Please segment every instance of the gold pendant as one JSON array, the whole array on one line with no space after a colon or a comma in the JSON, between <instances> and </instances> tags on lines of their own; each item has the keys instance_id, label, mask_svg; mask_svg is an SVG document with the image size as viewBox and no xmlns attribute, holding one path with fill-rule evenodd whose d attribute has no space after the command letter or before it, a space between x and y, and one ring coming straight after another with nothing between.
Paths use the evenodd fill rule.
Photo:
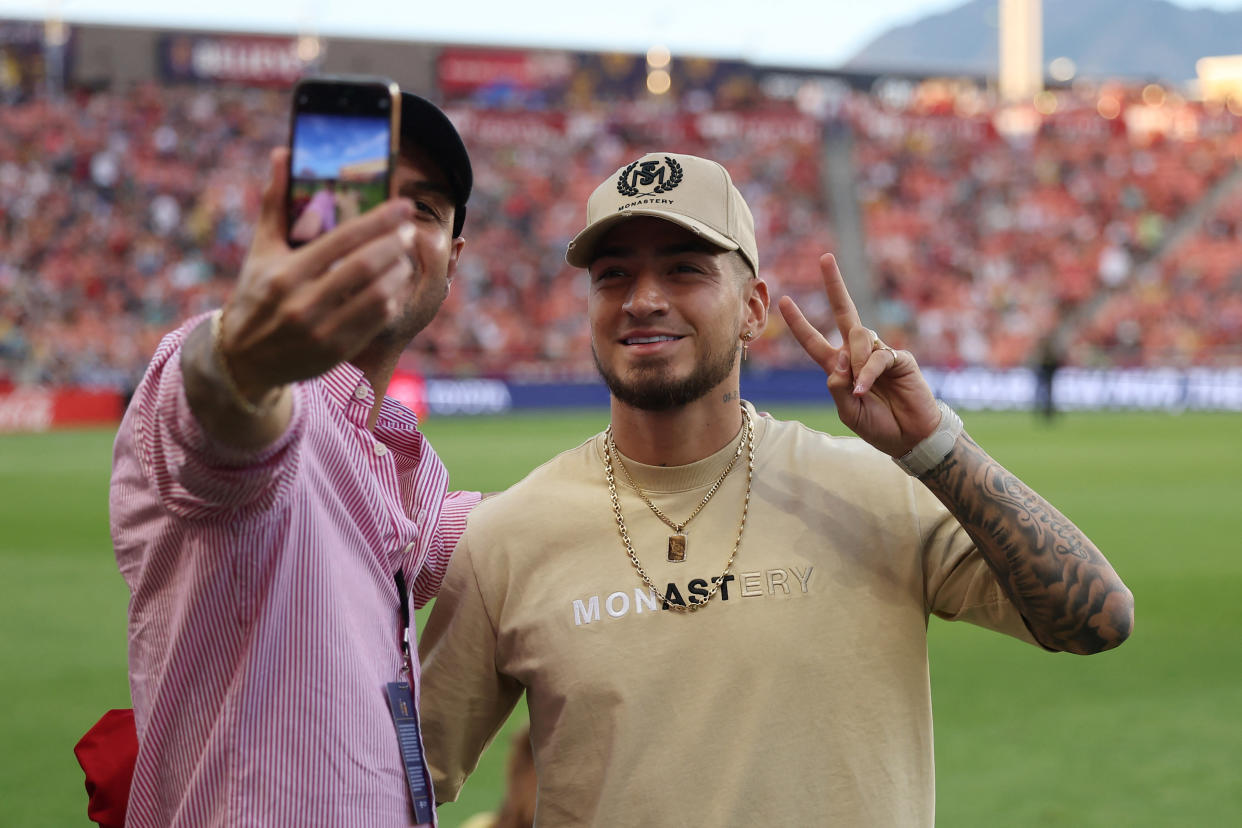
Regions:
<instances>
[{"instance_id":1,"label":"gold pendant","mask_svg":"<svg viewBox=\"0 0 1242 828\"><path fill-rule=\"evenodd\" d=\"M687 540L687 536L682 532L669 536L668 543L667 560L671 562L684 562L686 554Z\"/></svg>"}]
</instances>

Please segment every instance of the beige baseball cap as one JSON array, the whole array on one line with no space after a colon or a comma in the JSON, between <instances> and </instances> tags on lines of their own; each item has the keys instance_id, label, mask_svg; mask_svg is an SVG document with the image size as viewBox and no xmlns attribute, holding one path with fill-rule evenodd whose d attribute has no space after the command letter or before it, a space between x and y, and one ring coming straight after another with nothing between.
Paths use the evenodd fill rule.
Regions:
<instances>
[{"instance_id":1,"label":"beige baseball cap","mask_svg":"<svg viewBox=\"0 0 1242 828\"><path fill-rule=\"evenodd\" d=\"M713 161L690 155L658 152L648 154L620 168L594 190L587 203L587 225L569 244L565 260L574 267L589 267L596 245L611 228L628 218L650 216L667 220L685 228L727 251L739 251L758 275L758 258L753 216L725 167Z\"/></svg>"}]
</instances>

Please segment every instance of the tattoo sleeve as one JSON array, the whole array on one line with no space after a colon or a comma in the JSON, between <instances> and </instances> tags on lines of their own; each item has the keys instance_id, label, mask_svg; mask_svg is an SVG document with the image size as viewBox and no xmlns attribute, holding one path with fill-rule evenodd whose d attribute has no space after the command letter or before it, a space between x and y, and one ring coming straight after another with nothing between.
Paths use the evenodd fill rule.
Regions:
<instances>
[{"instance_id":1,"label":"tattoo sleeve","mask_svg":"<svg viewBox=\"0 0 1242 828\"><path fill-rule=\"evenodd\" d=\"M947 458L921 479L951 512L979 548L1009 598L1020 611L1036 638L1048 648L1087 655L1116 647L1128 637L1133 624L1133 597L1106 559L1082 531L1034 491L989 456L964 432Z\"/></svg>"}]
</instances>

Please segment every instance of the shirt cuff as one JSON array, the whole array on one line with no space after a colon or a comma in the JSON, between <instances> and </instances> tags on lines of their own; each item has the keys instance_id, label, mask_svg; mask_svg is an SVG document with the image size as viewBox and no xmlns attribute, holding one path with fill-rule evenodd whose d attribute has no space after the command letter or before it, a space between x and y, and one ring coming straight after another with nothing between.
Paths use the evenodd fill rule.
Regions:
<instances>
[{"instance_id":1,"label":"shirt cuff","mask_svg":"<svg viewBox=\"0 0 1242 828\"><path fill-rule=\"evenodd\" d=\"M433 546L413 581L412 595L415 609L421 608L438 594L447 571L451 557L465 530L468 514L482 499L481 493L472 491L453 491L446 494L441 506L439 520L436 526L437 542Z\"/></svg>"}]
</instances>

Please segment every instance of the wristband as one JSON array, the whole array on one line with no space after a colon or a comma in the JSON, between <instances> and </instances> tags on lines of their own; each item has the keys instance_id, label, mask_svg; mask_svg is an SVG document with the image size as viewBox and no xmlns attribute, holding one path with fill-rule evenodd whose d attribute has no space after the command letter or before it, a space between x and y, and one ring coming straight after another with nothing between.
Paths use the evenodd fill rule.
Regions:
<instances>
[{"instance_id":1,"label":"wristband","mask_svg":"<svg viewBox=\"0 0 1242 828\"><path fill-rule=\"evenodd\" d=\"M893 461L908 474L915 477L921 477L929 472L947 457L954 446L963 429L963 421L943 400L937 400L937 406L941 413L940 422L933 433L921 441L909 452L900 458L894 457Z\"/></svg>"},{"instance_id":2,"label":"wristband","mask_svg":"<svg viewBox=\"0 0 1242 828\"><path fill-rule=\"evenodd\" d=\"M266 414L280 397L280 388L271 389L264 394L264 399L258 404L252 403L241 391L229 370L223 351L223 309L219 309L212 314L210 322L211 326L212 352L218 376L227 391L232 405L250 417L259 417Z\"/></svg>"}]
</instances>

